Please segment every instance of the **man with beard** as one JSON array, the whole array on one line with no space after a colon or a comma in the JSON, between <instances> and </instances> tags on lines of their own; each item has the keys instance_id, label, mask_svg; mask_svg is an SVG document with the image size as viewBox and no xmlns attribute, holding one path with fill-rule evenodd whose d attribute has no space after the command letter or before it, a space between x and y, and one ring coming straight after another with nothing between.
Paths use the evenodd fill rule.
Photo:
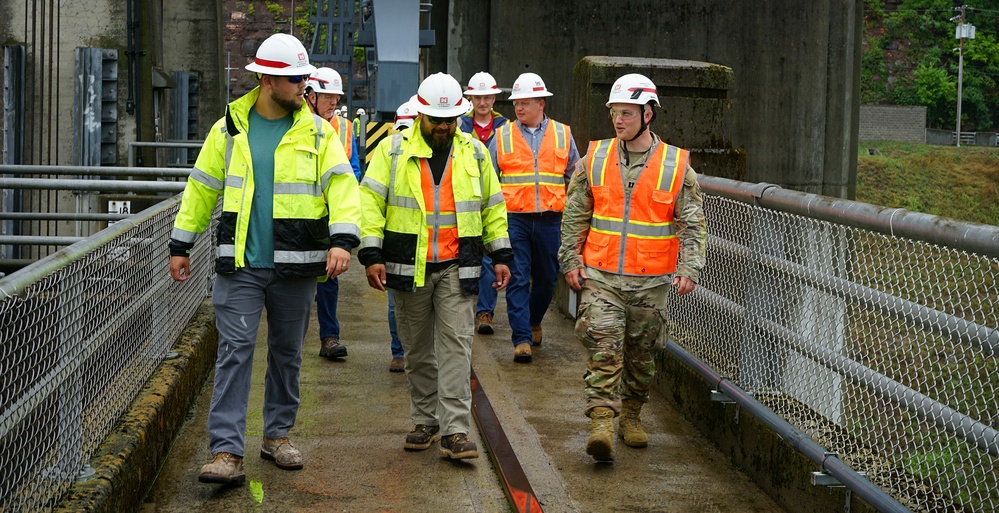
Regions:
<instances>
[{"instance_id":1,"label":"man with beard","mask_svg":"<svg viewBox=\"0 0 999 513\"><path fill-rule=\"evenodd\" d=\"M478 291L483 249L493 258L496 281L490 285L500 291L509 282L512 253L507 232L506 211L498 179L482 143L470 135L456 130L457 117L469 110L458 81L446 74L438 73L427 77L420 85L417 96L418 117L414 128L392 135L389 143L378 144L361 185L362 222L359 260L365 267L369 285L378 290L393 289L398 333L404 349L404 368L411 387L410 417L415 427L406 437L404 448L423 451L440 439L441 456L453 459L477 458L477 446L467 438L471 427L470 360L476 295Z\"/></svg>"},{"instance_id":2,"label":"man with beard","mask_svg":"<svg viewBox=\"0 0 999 513\"><path fill-rule=\"evenodd\" d=\"M325 121L311 113L303 100L307 77L314 69L301 42L288 34L275 34L263 42L247 69L257 73L260 86L228 105L225 116L211 128L185 189L170 239L170 273L173 280L184 281L191 275L190 251L197 237L211 224L212 214L221 196L221 213L215 233L216 276L212 296L219 339L213 393L208 420L209 440L213 461L203 466L198 481L225 484L244 482L243 459L252 362L262 310L266 307L268 332L261 457L288 471L303 468L303 457L288 437L298 412L302 348L318 278L335 277L348 269L351 249L359 244L359 190L343 148Z\"/></svg>"}]
</instances>

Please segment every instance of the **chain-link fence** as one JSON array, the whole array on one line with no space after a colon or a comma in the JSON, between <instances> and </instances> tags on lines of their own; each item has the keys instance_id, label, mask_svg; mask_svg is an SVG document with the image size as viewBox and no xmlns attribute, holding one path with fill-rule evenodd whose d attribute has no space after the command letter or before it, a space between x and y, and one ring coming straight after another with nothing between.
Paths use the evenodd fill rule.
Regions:
<instances>
[{"instance_id":1,"label":"chain-link fence","mask_svg":"<svg viewBox=\"0 0 999 513\"><path fill-rule=\"evenodd\" d=\"M210 266L201 267L187 283L175 284L169 276L166 246L179 203L178 195L0 280L0 493L0 511L49 511L85 468L95 449L102 443L174 343L208 292L213 273ZM194 261L211 262L210 237L201 237L193 252Z\"/></svg>"},{"instance_id":2,"label":"chain-link fence","mask_svg":"<svg viewBox=\"0 0 999 513\"><path fill-rule=\"evenodd\" d=\"M914 512L991 512L999 510L999 353L999 288L999 227L970 224L846 201L704 177L709 237L707 267L696 293L679 299L670 307L670 336L684 348L820 444Z\"/></svg>"}]
</instances>

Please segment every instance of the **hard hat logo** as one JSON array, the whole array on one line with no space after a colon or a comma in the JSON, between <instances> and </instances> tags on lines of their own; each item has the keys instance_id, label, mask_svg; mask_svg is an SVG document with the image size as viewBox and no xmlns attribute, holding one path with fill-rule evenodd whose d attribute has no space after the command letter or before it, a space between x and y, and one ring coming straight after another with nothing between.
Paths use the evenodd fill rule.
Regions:
<instances>
[{"instance_id":1,"label":"hard hat logo","mask_svg":"<svg viewBox=\"0 0 999 513\"><path fill-rule=\"evenodd\" d=\"M440 106L447 106L449 103L449 101L447 97L442 96L442 97L439 98L439 102Z\"/></svg>"},{"instance_id":2,"label":"hard hat logo","mask_svg":"<svg viewBox=\"0 0 999 513\"><path fill-rule=\"evenodd\" d=\"M298 57L299 61L307 61L307 55L304 53L299 52Z\"/></svg>"}]
</instances>

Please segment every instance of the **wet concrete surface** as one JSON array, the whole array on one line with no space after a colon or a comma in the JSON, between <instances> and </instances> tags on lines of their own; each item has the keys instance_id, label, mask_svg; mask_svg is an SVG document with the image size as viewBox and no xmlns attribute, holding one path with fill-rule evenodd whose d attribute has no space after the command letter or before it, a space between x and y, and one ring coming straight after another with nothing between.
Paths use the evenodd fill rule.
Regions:
<instances>
[{"instance_id":1,"label":"wet concrete surface","mask_svg":"<svg viewBox=\"0 0 999 513\"><path fill-rule=\"evenodd\" d=\"M511 512L479 433L473 430L469 438L479 445L480 458L456 462L440 458L437 444L425 451L404 451L402 445L410 425L408 384L404 373L388 373L390 355L386 295L367 286L362 267L355 259L348 273L341 277L339 313L342 340L350 356L335 363L319 357L318 327L314 310L303 358L301 404L298 421L290 436L305 457L305 469L285 472L259 457L262 422L261 410L266 359L265 329L262 325L255 358L246 436L245 485L230 487L198 483L199 466L210 460L206 424L212 384L207 383L170 453L141 512L249 512L272 511L305 512ZM475 335L472 364L545 512L778 512L783 510L730 464L728 460L657 395L643 410L642 419L649 436L649 448L631 449L617 439L614 464L597 464L584 452L590 421L581 413L585 402L581 385L587 354L572 333L573 323L551 307L543 324L544 339L530 364L516 364L501 292L493 335Z\"/></svg>"}]
</instances>

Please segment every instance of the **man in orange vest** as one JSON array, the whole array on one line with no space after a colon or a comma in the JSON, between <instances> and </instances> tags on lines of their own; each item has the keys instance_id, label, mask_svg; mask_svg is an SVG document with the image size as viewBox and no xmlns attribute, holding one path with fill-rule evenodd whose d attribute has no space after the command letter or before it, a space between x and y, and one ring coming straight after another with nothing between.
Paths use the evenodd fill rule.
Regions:
<instances>
[{"instance_id":1,"label":"man in orange vest","mask_svg":"<svg viewBox=\"0 0 999 513\"><path fill-rule=\"evenodd\" d=\"M515 258L511 266L512 279L506 293L507 310L514 348L514 362L527 363L532 360L532 346L540 346L542 339L541 323L551 301L558 272L557 252L559 247L561 218L566 196L565 188L579 160L579 155L568 126L547 117L544 112L547 97L552 96L539 75L524 72L514 83L510 98L513 102L517 120L500 127L488 148L499 175L507 207L510 238Z\"/></svg>"},{"instance_id":2,"label":"man in orange vest","mask_svg":"<svg viewBox=\"0 0 999 513\"><path fill-rule=\"evenodd\" d=\"M306 102L314 114L320 116L331 124L349 159L355 178L360 179L360 171L356 141L353 135L352 124L344 118L335 115L337 103L343 93L342 82L339 74L331 68L321 66L309 77L305 94ZM333 278L320 283L317 288L316 300L321 344L320 356L333 360L347 357L347 349L340 341L340 326L337 316L338 293L339 287L338 278Z\"/></svg>"},{"instance_id":3,"label":"man in orange vest","mask_svg":"<svg viewBox=\"0 0 999 513\"><path fill-rule=\"evenodd\" d=\"M592 141L579 169L570 181L562 228L563 237L558 257L568 285L581 293L575 332L591 353L584 379L587 398L586 413L591 418L591 433L585 449L596 461L612 461L614 449L614 416L620 416L619 433L628 447L646 447L648 440L638 417L643 404L647 402L655 371L654 353L664 345L662 312L671 286L679 296L693 291L705 262L706 229L700 189L687 151L667 144L648 129L659 103L655 85L641 74L627 74L614 82L607 104L616 135L613 139Z\"/></svg>"},{"instance_id":4,"label":"man in orange vest","mask_svg":"<svg viewBox=\"0 0 999 513\"><path fill-rule=\"evenodd\" d=\"M508 123L508 119L492 108L500 90L494 77L487 72L480 72L473 75L469 80L465 94L473 107L472 111L460 117L459 129L476 137L487 146L493 139L498 128ZM486 255L483 259L482 274L480 280L480 290L476 306L476 331L480 334L494 334L492 320L497 300L497 293L489 286L495 279L492 273L492 262Z\"/></svg>"}]
</instances>

